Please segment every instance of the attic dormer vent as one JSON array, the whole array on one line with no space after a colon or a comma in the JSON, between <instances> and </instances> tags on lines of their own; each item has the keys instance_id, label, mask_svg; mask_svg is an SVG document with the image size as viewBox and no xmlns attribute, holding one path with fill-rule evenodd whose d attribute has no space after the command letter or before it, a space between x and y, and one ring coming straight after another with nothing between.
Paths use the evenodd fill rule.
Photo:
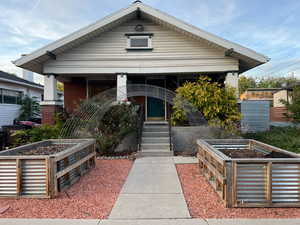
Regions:
<instances>
[{"instance_id":1,"label":"attic dormer vent","mask_svg":"<svg viewBox=\"0 0 300 225\"><path fill-rule=\"evenodd\" d=\"M138 0L137 0L133 2L133 4L140 3L142 3L142 1Z\"/></svg>"},{"instance_id":2,"label":"attic dormer vent","mask_svg":"<svg viewBox=\"0 0 300 225\"><path fill-rule=\"evenodd\" d=\"M144 26L140 24L139 24L135 26L135 31L138 32L143 32L144 30Z\"/></svg>"}]
</instances>

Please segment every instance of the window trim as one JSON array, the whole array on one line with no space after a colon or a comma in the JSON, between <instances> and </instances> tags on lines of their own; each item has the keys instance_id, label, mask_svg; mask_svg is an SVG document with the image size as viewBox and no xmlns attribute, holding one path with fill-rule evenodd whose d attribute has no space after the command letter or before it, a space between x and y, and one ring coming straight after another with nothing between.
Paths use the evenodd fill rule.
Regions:
<instances>
[{"instance_id":1,"label":"window trim","mask_svg":"<svg viewBox=\"0 0 300 225\"><path fill-rule=\"evenodd\" d=\"M127 48L125 49L130 50L153 50L152 43L152 36L154 35L150 34L144 34L138 33L140 34L126 34L127 38ZM147 39L148 41L148 47L132 47L131 44L131 40L134 39Z\"/></svg>"},{"instance_id":2,"label":"window trim","mask_svg":"<svg viewBox=\"0 0 300 225\"><path fill-rule=\"evenodd\" d=\"M20 102L19 102L21 98L22 98L24 93L22 92L24 91L11 90L13 89L0 88L0 104L5 104L16 105L20 105ZM3 92L5 91L9 91L13 92L18 93L19 96L13 96L16 97L15 102L16 103L10 103L4 102L4 94Z\"/></svg>"}]
</instances>

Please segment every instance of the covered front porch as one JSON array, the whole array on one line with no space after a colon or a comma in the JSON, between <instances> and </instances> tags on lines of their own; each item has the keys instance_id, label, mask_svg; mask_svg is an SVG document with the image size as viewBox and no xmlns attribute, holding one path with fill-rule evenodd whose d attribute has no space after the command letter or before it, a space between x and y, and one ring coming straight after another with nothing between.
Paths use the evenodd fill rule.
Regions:
<instances>
[{"instance_id":1,"label":"covered front porch","mask_svg":"<svg viewBox=\"0 0 300 225\"><path fill-rule=\"evenodd\" d=\"M135 96L127 96L127 86L130 85L149 85L159 87L159 90L152 90L162 92L163 90L167 91L167 90L175 92L176 89L187 81L196 81L199 76L209 76L212 80L221 83L219 84L230 86L238 89L238 72L226 72L222 73L211 73L161 74L128 74L124 73L104 75L95 74L75 75L61 75L57 76L51 75L45 79L45 84L48 88L45 94L45 101L51 103L56 103L56 90L54 90L57 81L64 82L64 105L66 113L73 113L79 105L81 101L94 97L110 89L116 89L116 101L130 101L140 105L145 113L144 117L146 121L157 120L167 120L170 118L171 106L166 99L160 98L153 96L146 96L143 94ZM44 122L51 123L51 118L45 118L49 113L43 113ZM43 107L43 111L47 110L49 106L48 104L47 107Z\"/></svg>"}]
</instances>

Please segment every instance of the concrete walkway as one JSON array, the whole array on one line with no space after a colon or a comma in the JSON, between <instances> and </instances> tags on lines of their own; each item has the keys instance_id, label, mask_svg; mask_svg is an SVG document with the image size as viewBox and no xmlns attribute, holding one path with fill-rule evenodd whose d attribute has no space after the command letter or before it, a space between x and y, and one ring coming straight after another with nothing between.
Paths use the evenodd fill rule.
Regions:
<instances>
[{"instance_id":1,"label":"concrete walkway","mask_svg":"<svg viewBox=\"0 0 300 225\"><path fill-rule=\"evenodd\" d=\"M115 205L108 219L170 219L168 218L179 219L191 218L189 213L181 187L174 162L173 157L148 157L142 158L136 160L123 187Z\"/></svg>"}]
</instances>

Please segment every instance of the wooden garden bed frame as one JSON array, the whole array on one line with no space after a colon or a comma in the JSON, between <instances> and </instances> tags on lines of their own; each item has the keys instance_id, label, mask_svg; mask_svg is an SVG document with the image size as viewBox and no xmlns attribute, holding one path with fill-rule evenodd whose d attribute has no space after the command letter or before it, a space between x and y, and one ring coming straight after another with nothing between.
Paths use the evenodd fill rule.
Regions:
<instances>
[{"instance_id":1,"label":"wooden garden bed frame","mask_svg":"<svg viewBox=\"0 0 300 225\"><path fill-rule=\"evenodd\" d=\"M91 139L55 139L51 140L43 141L0 152L0 197L27 198L53 198L61 191L69 187L88 171L95 167L95 160L96 156L95 145L95 140ZM58 153L51 155L16 155L16 152L20 152L32 149L41 146L53 145L54 144L70 144L70 147Z\"/></svg>"},{"instance_id":2,"label":"wooden garden bed frame","mask_svg":"<svg viewBox=\"0 0 300 225\"><path fill-rule=\"evenodd\" d=\"M207 140L197 140L199 165L203 174L214 189L225 203L227 207L300 207L300 159L299 155L292 153L276 147L253 140L245 139L207 139ZM217 149L249 149L258 151L264 153L277 152L284 153L292 158L230 158Z\"/></svg>"}]
</instances>

